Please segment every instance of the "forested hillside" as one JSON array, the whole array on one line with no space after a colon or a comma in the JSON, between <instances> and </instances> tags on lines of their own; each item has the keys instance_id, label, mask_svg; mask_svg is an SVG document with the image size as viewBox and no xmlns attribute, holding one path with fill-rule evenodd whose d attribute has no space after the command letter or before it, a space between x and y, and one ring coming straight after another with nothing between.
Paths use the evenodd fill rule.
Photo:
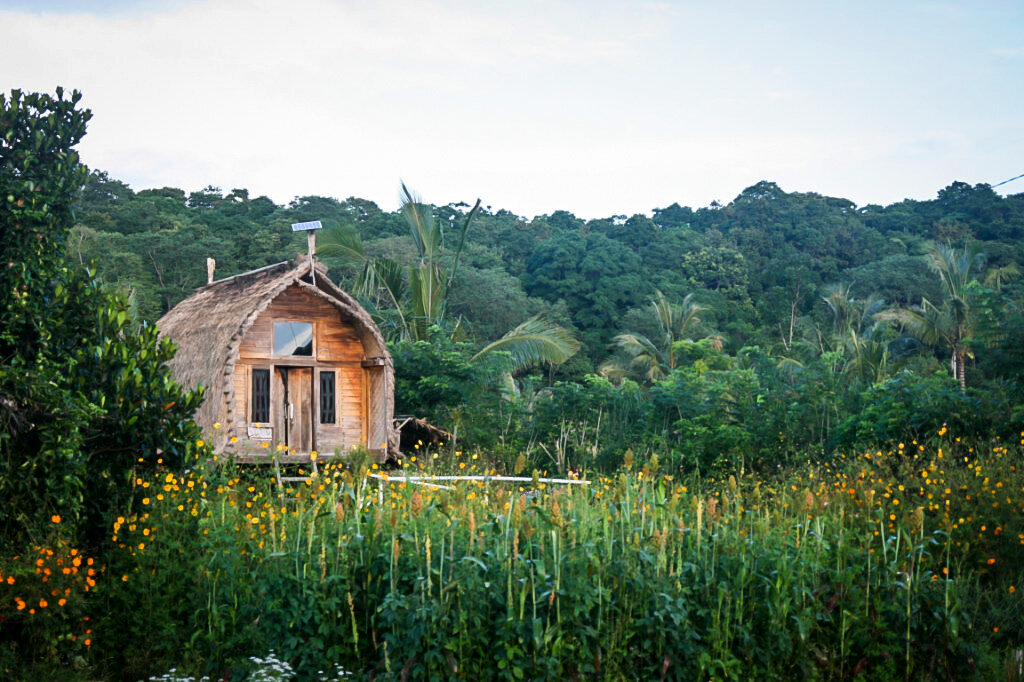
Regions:
<instances>
[{"instance_id":1,"label":"forested hillside","mask_svg":"<svg viewBox=\"0 0 1024 682\"><path fill-rule=\"evenodd\" d=\"M589 450L611 454L615 440L685 453L680 441L699 442L709 461L748 448L829 448L867 439L897 439L960 414L966 429L987 431L1020 418L1022 359L1018 341L1024 323L1019 265L1024 259L1024 193L1002 197L987 185L950 184L933 200L858 207L847 200L784 190L768 181L751 186L729 203L693 209L675 204L645 214L584 220L564 211L528 218L487 206L471 216L470 204L415 205L440 227L441 243L426 259L453 276L440 310L415 313L407 280L387 290L379 272L371 290L359 265L384 259L395 273L425 259L402 211L386 212L367 200L306 196L282 206L241 189L186 192L173 188L136 191L101 172L93 172L82 194L68 247L72 259L96 266L100 279L132 296L139 319L153 321L206 280L205 258L216 257L218 278L294 257L306 247L289 223L321 219L327 228L322 238L356 241L360 257L324 257L340 285L359 291L395 345L399 374L399 410L428 416L486 442L511 438L529 447L567 429L602 428ZM564 364L516 372L519 393L556 398L557 414L545 425L536 399L513 406L472 353L537 314L572 331L582 343L581 351ZM430 336L388 322L404 306L425 320ZM934 409L914 412L914 425L902 416L907 400L926 386ZM481 405L482 391L496 401L492 416L467 419L465 405ZM576 412L558 391L583 391L590 407ZM509 433L508 409L527 410L516 423L529 432ZM956 353L966 392L956 389ZM882 412L865 421L867 405Z\"/></svg>"},{"instance_id":2,"label":"forested hillside","mask_svg":"<svg viewBox=\"0 0 1024 682\"><path fill-rule=\"evenodd\" d=\"M404 188L401 210L388 214L367 201L305 197L284 208L242 191L133 190L80 164L76 149L92 114L79 108L80 92L0 96L0 498L0 669L5 679L155 679L504 679L1017 679L1020 669L1024 551L1021 449L1024 445L1024 367L1021 262L1022 195L1001 198L987 186L950 185L935 200L859 209L848 202L757 184L726 206L658 209L645 216L584 221L564 211L530 220L476 205L431 206ZM316 250L339 282L362 300L385 334L395 365L397 413L421 415L453 432L442 442L415 442L381 463L362 445L309 455L284 479L215 449L192 418L205 393L176 383L167 365L176 348L150 323L206 279L205 258L216 257L221 277L289 258L305 248L288 223L322 219Z\"/></svg>"}]
</instances>

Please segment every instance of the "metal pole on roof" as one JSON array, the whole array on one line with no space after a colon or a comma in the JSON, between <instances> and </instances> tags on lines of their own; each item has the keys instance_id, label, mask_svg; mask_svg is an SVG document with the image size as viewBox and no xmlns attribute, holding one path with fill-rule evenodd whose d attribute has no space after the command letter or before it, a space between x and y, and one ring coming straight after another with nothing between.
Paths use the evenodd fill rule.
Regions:
<instances>
[{"instance_id":1,"label":"metal pole on roof","mask_svg":"<svg viewBox=\"0 0 1024 682\"><path fill-rule=\"evenodd\" d=\"M307 231L308 252L308 256L310 267L310 274L313 285L315 286L315 265L314 261L315 245L315 231L323 228L321 221L317 220L307 222L295 223L291 225L293 232L303 231Z\"/></svg>"}]
</instances>

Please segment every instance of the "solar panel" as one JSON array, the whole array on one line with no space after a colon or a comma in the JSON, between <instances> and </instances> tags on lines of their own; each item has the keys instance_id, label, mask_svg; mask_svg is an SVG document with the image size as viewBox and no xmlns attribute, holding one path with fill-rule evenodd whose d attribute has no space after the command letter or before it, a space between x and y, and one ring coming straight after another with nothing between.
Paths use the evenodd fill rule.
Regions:
<instances>
[{"instance_id":1,"label":"solar panel","mask_svg":"<svg viewBox=\"0 0 1024 682\"><path fill-rule=\"evenodd\" d=\"M321 221L317 220L315 221L295 223L291 225L292 230L296 232L299 231L304 231L322 229L322 225Z\"/></svg>"}]
</instances>

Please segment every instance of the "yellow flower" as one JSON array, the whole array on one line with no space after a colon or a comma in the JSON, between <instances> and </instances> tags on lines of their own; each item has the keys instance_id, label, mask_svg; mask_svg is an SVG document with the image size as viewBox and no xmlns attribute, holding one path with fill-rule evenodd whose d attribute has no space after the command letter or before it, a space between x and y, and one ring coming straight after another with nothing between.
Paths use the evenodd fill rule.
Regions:
<instances>
[{"instance_id":1,"label":"yellow flower","mask_svg":"<svg viewBox=\"0 0 1024 682\"><path fill-rule=\"evenodd\" d=\"M213 424L213 428L218 431L221 427L222 426L220 422L218 421Z\"/></svg>"},{"instance_id":2,"label":"yellow flower","mask_svg":"<svg viewBox=\"0 0 1024 682\"><path fill-rule=\"evenodd\" d=\"M200 439L196 441L196 446L201 448L204 447L205 443L202 439Z\"/></svg>"}]
</instances>

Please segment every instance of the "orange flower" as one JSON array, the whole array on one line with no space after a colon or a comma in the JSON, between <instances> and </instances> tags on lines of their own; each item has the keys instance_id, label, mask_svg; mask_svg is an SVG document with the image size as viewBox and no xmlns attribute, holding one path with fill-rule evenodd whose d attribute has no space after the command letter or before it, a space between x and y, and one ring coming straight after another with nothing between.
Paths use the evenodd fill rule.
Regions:
<instances>
[{"instance_id":1,"label":"orange flower","mask_svg":"<svg viewBox=\"0 0 1024 682\"><path fill-rule=\"evenodd\" d=\"M987 564L989 565L993 565L996 561L996 559L994 558L990 558L987 560Z\"/></svg>"},{"instance_id":2,"label":"orange flower","mask_svg":"<svg viewBox=\"0 0 1024 682\"><path fill-rule=\"evenodd\" d=\"M51 516L51 520L54 524L58 524L61 523L61 518L59 515L55 514Z\"/></svg>"},{"instance_id":3,"label":"orange flower","mask_svg":"<svg viewBox=\"0 0 1024 682\"><path fill-rule=\"evenodd\" d=\"M39 603L39 607L44 609L48 607L48 602L44 599L40 599Z\"/></svg>"},{"instance_id":4,"label":"orange flower","mask_svg":"<svg viewBox=\"0 0 1024 682\"><path fill-rule=\"evenodd\" d=\"M26 603L19 597L20 598L15 598L15 599L17 606L17 610L24 610L26 607Z\"/></svg>"}]
</instances>

